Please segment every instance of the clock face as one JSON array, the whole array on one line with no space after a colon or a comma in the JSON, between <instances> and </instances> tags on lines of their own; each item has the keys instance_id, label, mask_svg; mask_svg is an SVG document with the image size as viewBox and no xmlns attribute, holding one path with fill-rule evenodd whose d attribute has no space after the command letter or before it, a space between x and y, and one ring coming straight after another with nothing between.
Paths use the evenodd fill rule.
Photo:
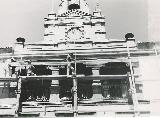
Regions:
<instances>
[{"instance_id":1,"label":"clock face","mask_svg":"<svg viewBox=\"0 0 160 118\"><path fill-rule=\"evenodd\" d=\"M83 34L82 33L79 29L75 28L72 28L74 29L70 29L67 33L67 36L70 41L76 41L82 39Z\"/></svg>"}]
</instances>

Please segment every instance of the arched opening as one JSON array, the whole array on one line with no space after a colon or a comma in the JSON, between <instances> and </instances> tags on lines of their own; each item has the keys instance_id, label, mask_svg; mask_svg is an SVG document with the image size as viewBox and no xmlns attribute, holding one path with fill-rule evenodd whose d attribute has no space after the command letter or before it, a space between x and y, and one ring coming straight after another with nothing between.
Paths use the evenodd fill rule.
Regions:
<instances>
[{"instance_id":1,"label":"arched opening","mask_svg":"<svg viewBox=\"0 0 160 118\"><path fill-rule=\"evenodd\" d=\"M49 80L31 80L33 79L29 80L29 79L27 80L22 82L22 91L21 95L22 101L48 101L50 98L50 90L51 82L53 81ZM32 70L34 74L39 75L52 75L52 70L50 69L46 66L40 65L34 66L34 69ZM21 68L20 75L22 76L26 76L26 70L27 72L26 68L22 69Z\"/></svg>"},{"instance_id":2,"label":"arched opening","mask_svg":"<svg viewBox=\"0 0 160 118\"><path fill-rule=\"evenodd\" d=\"M100 75L124 75L128 73L126 72L130 72L130 70L129 66L127 66L127 64L123 62L108 62L110 63L106 63L105 65L100 68Z\"/></svg>"},{"instance_id":3,"label":"arched opening","mask_svg":"<svg viewBox=\"0 0 160 118\"><path fill-rule=\"evenodd\" d=\"M77 86L78 98L81 99L88 99L92 97L93 96L92 83L94 81L90 80L78 80L78 88ZM63 99L64 97L67 101L68 100L72 99L72 94L73 80L71 79L67 79L67 78L64 80L60 80L59 82L60 88L59 97ZM77 63L76 68L77 66L76 71L77 69L76 74L79 75L77 74L81 75L80 74L88 75L92 75L92 68L90 67L86 67L86 65L82 63ZM66 75L67 73L67 66L62 66L59 70L59 74L62 75ZM74 66L75 68L75 64L71 64L73 68ZM70 69L70 71L70 76L72 73Z\"/></svg>"},{"instance_id":4,"label":"arched opening","mask_svg":"<svg viewBox=\"0 0 160 118\"><path fill-rule=\"evenodd\" d=\"M102 94L104 98L112 99L121 98L126 98L128 97L128 93L129 85L128 78L126 77L116 78L116 80L113 76L113 79L103 80L101 81L102 87ZM123 62L111 62L107 63L103 66L101 67L99 71L100 75L124 75L131 71L130 70L129 66L127 66L127 64Z\"/></svg>"},{"instance_id":5,"label":"arched opening","mask_svg":"<svg viewBox=\"0 0 160 118\"><path fill-rule=\"evenodd\" d=\"M68 6L69 11L70 10L75 9L80 9L80 6L77 4L72 4Z\"/></svg>"}]
</instances>

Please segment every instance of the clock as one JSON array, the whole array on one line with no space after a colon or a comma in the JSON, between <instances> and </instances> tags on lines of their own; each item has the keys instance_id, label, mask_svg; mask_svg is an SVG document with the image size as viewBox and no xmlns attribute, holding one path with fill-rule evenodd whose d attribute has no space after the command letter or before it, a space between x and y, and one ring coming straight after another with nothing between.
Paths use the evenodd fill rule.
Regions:
<instances>
[{"instance_id":1,"label":"clock","mask_svg":"<svg viewBox=\"0 0 160 118\"><path fill-rule=\"evenodd\" d=\"M68 41L77 41L82 39L83 37L83 32L78 28L71 28L73 29L69 29L67 32L67 35Z\"/></svg>"}]
</instances>

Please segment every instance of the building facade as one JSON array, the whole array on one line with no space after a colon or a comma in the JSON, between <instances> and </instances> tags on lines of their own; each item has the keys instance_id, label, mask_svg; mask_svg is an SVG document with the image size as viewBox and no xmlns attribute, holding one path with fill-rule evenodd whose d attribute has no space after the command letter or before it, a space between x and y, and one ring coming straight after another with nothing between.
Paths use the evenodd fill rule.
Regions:
<instances>
[{"instance_id":1,"label":"building facade","mask_svg":"<svg viewBox=\"0 0 160 118\"><path fill-rule=\"evenodd\" d=\"M16 62L11 63L11 68L17 68L18 76L27 81L22 81L21 86L21 96L20 98L22 102L31 101L38 101L54 103L63 103L66 101L72 101L72 104L79 100L79 105L73 105L73 108L80 107L84 104L88 105L90 103L100 104L99 106L117 102L116 104L126 104L126 105L138 103L138 100L143 100L142 89L143 85L140 79L139 66L139 62L137 57L143 54L145 55L145 52L138 52L137 46L135 42L134 35L131 33L127 34L124 39L106 39L107 34L105 30L105 18L102 14L98 3L91 15L86 0L61 0L58 13L50 12L45 20L44 26L45 30L44 35L44 40L30 44L25 44L25 39L19 38L14 49L14 55ZM16 73L12 72L11 76ZM133 57L133 60L130 58ZM77 81L73 80L77 79Z\"/></svg>"},{"instance_id":2,"label":"building facade","mask_svg":"<svg viewBox=\"0 0 160 118\"><path fill-rule=\"evenodd\" d=\"M102 13L99 4L96 5L95 9L92 14L89 11L88 5L86 1L87 0L72 0L70 1L66 0L62 0L59 6L59 10L58 13L54 13L53 11L48 14L48 17L45 18L44 29L45 27L44 39L43 41L32 43L34 44L25 44L23 47L20 42L17 43L15 49L15 53L37 53L42 52L45 50L51 51L55 50L70 50L74 49L78 50L87 49L85 50L91 49L89 50L106 49L110 49L115 48L119 50L126 48L126 39L107 39L106 36L107 34L105 30L105 18ZM133 39L128 40L129 44L128 46L132 48L136 48L135 40Z\"/></svg>"}]
</instances>

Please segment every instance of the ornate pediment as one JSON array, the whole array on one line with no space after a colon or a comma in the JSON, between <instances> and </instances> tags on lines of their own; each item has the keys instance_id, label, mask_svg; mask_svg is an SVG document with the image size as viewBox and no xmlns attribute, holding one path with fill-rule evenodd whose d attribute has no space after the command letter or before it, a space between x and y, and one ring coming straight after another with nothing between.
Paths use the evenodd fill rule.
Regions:
<instances>
[{"instance_id":1,"label":"ornate pediment","mask_svg":"<svg viewBox=\"0 0 160 118\"><path fill-rule=\"evenodd\" d=\"M89 10L88 5L86 1L87 0L61 0L61 2L59 6L60 7L59 11L59 15L64 15L66 13L75 13L75 15L81 14L81 15L85 14L89 14ZM80 10L78 12L74 12L77 10Z\"/></svg>"},{"instance_id":2,"label":"ornate pediment","mask_svg":"<svg viewBox=\"0 0 160 118\"><path fill-rule=\"evenodd\" d=\"M89 14L78 9L71 9L73 10L68 10L68 11L62 14L62 16L78 16L89 15Z\"/></svg>"}]
</instances>

